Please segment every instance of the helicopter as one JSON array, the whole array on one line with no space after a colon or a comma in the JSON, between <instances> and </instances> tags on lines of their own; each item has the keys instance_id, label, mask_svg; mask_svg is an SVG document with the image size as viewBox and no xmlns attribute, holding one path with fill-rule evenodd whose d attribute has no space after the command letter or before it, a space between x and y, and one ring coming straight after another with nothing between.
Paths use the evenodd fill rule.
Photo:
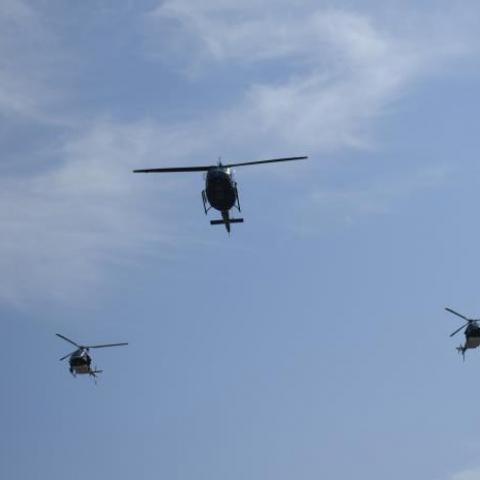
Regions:
<instances>
[{"instance_id":1,"label":"helicopter","mask_svg":"<svg viewBox=\"0 0 480 480\"><path fill-rule=\"evenodd\" d=\"M210 220L210 225L224 225L229 235L232 223L243 223L244 218L234 218L230 217L230 210L235 207L240 213L241 211L237 185L233 177L232 167L263 164L268 163L281 162L307 159L307 156L293 157L279 158L239 163L235 163L223 165L219 159L218 165L179 167L157 168L141 169L133 170L133 173L162 173L185 172L206 172L205 181L205 188L202 192L202 200L204 209L206 216L211 207L221 212L221 219Z\"/></svg>"},{"instance_id":2,"label":"helicopter","mask_svg":"<svg viewBox=\"0 0 480 480\"><path fill-rule=\"evenodd\" d=\"M465 353L467 349L474 349L480 346L480 327L478 323L480 319L470 319L459 313L447 307L446 306L445 310L461 318L467 322L452 333L449 337L452 337L458 333L463 329L465 329L464 333L466 338L465 344L457 347L457 351L462 354L464 360L465 358Z\"/></svg>"},{"instance_id":3,"label":"helicopter","mask_svg":"<svg viewBox=\"0 0 480 480\"><path fill-rule=\"evenodd\" d=\"M92 345L86 346L78 344L72 340L58 333L55 333L58 337L72 344L78 348L76 350L60 358L60 362L68 358L69 358L69 368L70 372L74 377L78 374L87 374L93 377L96 383L97 374L102 373L104 371L91 366L92 360L91 356L89 354L89 350L93 348L100 348L129 345L126 343L121 343L97 345Z\"/></svg>"}]
</instances>

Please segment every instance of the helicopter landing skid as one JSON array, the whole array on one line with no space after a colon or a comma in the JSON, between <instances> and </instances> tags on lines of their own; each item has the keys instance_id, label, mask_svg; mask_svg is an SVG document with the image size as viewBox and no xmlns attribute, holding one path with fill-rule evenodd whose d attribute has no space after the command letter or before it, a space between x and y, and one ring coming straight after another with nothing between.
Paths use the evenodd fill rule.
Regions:
<instances>
[{"instance_id":1,"label":"helicopter landing skid","mask_svg":"<svg viewBox=\"0 0 480 480\"><path fill-rule=\"evenodd\" d=\"M206 194L205 190L202 190L202 198L205 214L207 215L209 210L213 207L209 206L208 205L209 205ZM208 208L206 207L208 206Z\"/></svg>"},{"instance_id":2,"label":"helicopter landing skid","mask_svg":"<svg viewBox=\"0 0 480 480\"><path fill-rule=\"evenodd\" d=\"M97 385L98 374L103 373L103 370L99 370L95 369L96 370L91 370L89 373L89 375L93 377L95 384Z\"/></svg>"},{"instance_id":3,"label":"helicopter landing skid","mask_svg":"<svg viewBox=\"0 0 480 480\"><path fill-rule=\"evenodd\" d=\"M460 345L457 349L458 353L462 355L463 361L465 361L465 353L467 349L465 346Z\"/></svg>"},{"instance_id":4,"label":"helicopter landing skid","mask_svg":"<svg viewBox=\"0 0 480 480\"><path fill-rule=\"evenodd\" d=\"M235 207L237 208L240 213L241 211L241 210L239 198L238 191L236 183L235 182L234 191L235 191L236 203Z\"/></svg>"}]
</instances>

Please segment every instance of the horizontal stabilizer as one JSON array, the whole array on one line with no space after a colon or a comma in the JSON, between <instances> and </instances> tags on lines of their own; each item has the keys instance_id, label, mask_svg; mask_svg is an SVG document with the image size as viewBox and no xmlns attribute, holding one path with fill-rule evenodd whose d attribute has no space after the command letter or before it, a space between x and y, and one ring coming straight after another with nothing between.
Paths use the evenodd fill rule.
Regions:
<instances>
[{"instance_id":1,"label":"horizontal stabilizer","mask_svg":"<svg viewBox=\"0 0 480 480\"><path fill-rule=\"evenodd\" d=\"M241 218L231 218L227 223L224 219L212 220L210 222L211 225L224 225L228 223L243 223L245 219Z\"/></svg>"}]
</instances>

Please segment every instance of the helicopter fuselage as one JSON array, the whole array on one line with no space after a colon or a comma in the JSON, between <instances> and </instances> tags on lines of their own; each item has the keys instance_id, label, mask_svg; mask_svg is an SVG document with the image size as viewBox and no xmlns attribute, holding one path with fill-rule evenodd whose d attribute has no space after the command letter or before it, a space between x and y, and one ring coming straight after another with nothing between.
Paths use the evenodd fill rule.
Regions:
<instances>
[{"instance_id":1,"label":"helicopter fuselage","mask_svg":"<svg viewBox=\"0 0 480 480\"><path fill-rule=\"evenodd\" d=\"M92 373L91 366L92 359L85 350L78 350L71 355L69 362L70 368L70 372L73 374L88 374Z\"/></svg>"},{"instance_id":2,"label":"helicopter fuselage","mask_svg":"<svg viewBox=\"0 0 480 480\"><path fill-rule=\"evenodd\" d=\"M476 348L480 346L480 328L477 324L473 324L466 327L465 331L465 335L466 339L465 344L465 349L472 349Z\"/></svg>"},{"instance_id":3,"label":"helicopter fuselage","mask_svg":"<svg viewBox=\"0 0 480 480\"><path fill-rule=\"evenodd\" d=\"M230 168L225 167L218 165L207 170L205 182L205 190L202 191L202 197L205 214L207 214L211 207L221 212L221 220L212 220L209 222L213 225L223 224L229 234L232 223L243 223L243 218L231 218L229 212L234 206L241 212L236 182L233 180L233 175Z\"/></svg>"},{"instance_id":4,"label":"helicopter fuselage","mask_svg":"<svg viewBox=\"0 0 480 480\"><path fill-rule=\"evenodd\" d=\"M205 191L208 201L213 208L221 212L227 212L234 206L237 200L237 194L236 183L233 179L231 171L232 170L219 167L213 167L207 171L206 178L206 184Z\"/></svg>"}]
</instances>

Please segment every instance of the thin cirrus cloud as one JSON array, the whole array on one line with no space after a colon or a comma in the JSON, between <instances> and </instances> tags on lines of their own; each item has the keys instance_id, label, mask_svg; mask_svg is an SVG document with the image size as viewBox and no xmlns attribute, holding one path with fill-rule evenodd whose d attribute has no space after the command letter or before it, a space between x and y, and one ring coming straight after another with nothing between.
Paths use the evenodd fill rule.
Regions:
<instances>
[{"instance_id":1,"label":"thin cirrus cloud","mask_svg":"<svg viewBox=\"0 0 480 480\"><path fill-rule=\"evenodd\" d=\"M134 182L129 171L136 166L151 166L160 153L172 163L195 163L215 158L220 153L234 152L240 160L269 155L334 151L374 147L373 130L376 122L417 80L435 72L453 58L461 58L469 52L464 30L434 29L434 39L427 28L405 32L382 25L373 13L341 9L320 9L310 2L296 2L299 7L293 14L286 2L278 2L275 9L258 8L260 3L219 1L199 2L183 0L166 1L145 14L129 10L132 26L145 25L145 43L132 52L147 63L161 60L160 67L185 74L183 80L191 86L200 78L216 79L220 68L231 68L243 79L224 103L206 109L200 119L179 121L168 125L152 117L126 121L113 118L106 102L86 113L75 101L75 89L64 81L65 59L76 56L88 58L89 53L77 48L72 56L61 35L48 21L48 8L39 13L30 2L7 0L0 5L0 112L8 131L15 131L18 118L33 129L40 124L50 125L40 153L33 147L27 152L30 168L3 176L0 182L2 237L0 241L0 301L21 306L45 299L61 302L86 296L120 265L128 267L139 258L137 252L153 252L159 244L173 246L178 235L173 224L174 213L158 200L159 182ZM97 21L109 25L107 13L91 10ZM20 144L26 142L21 134L14 136ZM3 155L9 163L9 151ZM82 88L81 79L75 88Z\"/></svg>"},{"instance_id":2,"label":"thin cirrus cloud","mask_svg":"<svg viewBox=\"0 0 480 480\"><path fill-rule=\"evenodd\" d=\"M325 223L331 215L334 222L350 223L362 215L382 215L391 213L397 203L405 198L413 195L417 192L435 189L443 186L450 176L452 170L450 166L440 164L427 167L422 167L415 171L404 173L400 177L396 175L389 178L382 178L375 181L369 180L368 185L334 190L325 189L312 192L309 201L320 214Z\"/></svg>"},{"instance_id":3,"label":"thin cirrus cloud","mask_svg":"<svg viewBox=\"0 0 480 480\"><path fill-rule=\"evenodd\" d=\"M163 60L179 66L170 56L180 46L191 54L182 56L183 63L180 67L197 75L207 75L219 65L242 66L247 69L269 62L276 66L277 77L268 80L255 78L245 88L242 101L230 109L219 113L219 122L214 130L225 135L232 131L236 134L229 140L239 148L245 139L259 151L268 151L268 145L276 145L288 151L301 147L310 154L376 148L374 130L379 120L389 114L399 100L420 81L451 68L455 62L470 58L478 49L478 36L467 13L479 10L474 4L454 11L446 5L442 13L415 9L415 17L411 16L406 5L398 11L394 21L381 15L381 9L364 13L346 8L322 9L307 1L296 2L295 7L275 4L275 9L260 8L256 2L247 2L247 6L237 7L233 2L214 0L200 6L189 0L171 0L163 3L151 13L150 22L168 32L172 48L163 50ZM343 218L348 223L360 215L388 213L394 204L414 192L441 186L450 170L447 165L419 165L417 172L398 170L395 179L384 178L364 186L353 185L343 189L314 190L307 195L304 207L311 213L321 210L322 218Z\"/></svg>"},{"instance_id":4,"label":"thin cirrus cloud","mask_svg":"<svg viewBox=\"0 0 480 480\"><path fill-rule=\"evenodd\" d=\"M36 123L60 125L63 120L53 117L52 111L55 104L64 98L61 86L63 80L59 74L58 64L63 66L62 70L67 68L68 62L59 45L59 39L47 28L45 19L27 2L20 0L5 0L0 3L0 115L4 116L4 125L11 121L20 119Z\"/></svg>"},{"instance_id":5,"label":"thin cirrus cloud","mask_svg":"<svg viewBox=\"0 0 480 480\"><path fill-rule=\"evenodd\" d=\"M480 469L470 469L472 470L467 470L454 474L451 478L451 480L478 480L480 477Z\"/></svg>"},{"instance_id":6,"label":"thin cirrus cloud","mask_svg":"<svg viewBox=\"0 0 480 480\"><path fill-rule=\"evenodd\" d=\"M253 1L239 7L232 2L215 0L201 5L191 0L173 0L162 3L149 14L147 23L150 27L148 41L150 53L177 68L195 75L211 75L216 66L228 64L245 69L270 61L275 67L276 77L267 81L254 76L245 85L241 102L218 114L218 126L228 125L230 130L237 131L239 140L248 138L263 150L271 142L286 148L295 148L301 145L309 151L329 151L345 148L370 148L373 142L371 132L374 121L385 113L412 84L448 64L449 60L465 56L471 52L471 38L461 26L455 31L438 27L443 23L438 20L431 26L426 21L415 30L389 32L388 27L373 16L343 9L320 9L309 2L297 2L302 8L295 9L281 4L269 9Z\"/></svg>"},{"instance_id":7,"label":"thin cirrus cloud","mask_svg":"<svg viewBox=\"0 0 480 480\"><path fill-rule=\"evenodd\" d=\"M0 303L22 308L43 304L84 303L108 279L112 279L111 272L119 268L130 268L146 255L158 255L159 246L174 248L174 226L168 220L172 208L157 200L161 190L170 188L165 181L163 186L133 178L131 168L150 164L160 151L180 158L198 145L194 140L184 141L183 132L147 119L128 123L115 121L104 111L90 113L88 124L81 120L83 114L81 106L74 103L75 94L64 81L65 58L70 57L59 36L49 28L48 11L39 12L34 3L12 0L7 0L0 5L0 116L2 120L3 162L0 183L0 221L2 225L2 237L0 241ZM79 113L69 111L73 104Z\"/></svg>"},{"instance_id":8,"label":"thin cirrus cloud","mask_svg":"<svg viewBox=\"0 0 480 480\"><path fill-rule=\"evenodd\" d=\"M169 209L157 199L162 187L155 183L135 182L131 173L132 166L153 156L153 151L144 147L158 145L158 130L147 123L123 128L105 121L93 126L81 136L67 141L59 153L62 158L61 162L40 173L19 177L3 177L0 181L0 222L2 226L2 237L0 241L0 301L23 308L39 301L54 304L75 300L82 301L103 283L110 268L130 268L146 256L157 254L158 246L174 246L174 227L158 228L158 220L148 213L153 203L156 213L166 220L169 216Z\"/></svg>"}]
</instances>

